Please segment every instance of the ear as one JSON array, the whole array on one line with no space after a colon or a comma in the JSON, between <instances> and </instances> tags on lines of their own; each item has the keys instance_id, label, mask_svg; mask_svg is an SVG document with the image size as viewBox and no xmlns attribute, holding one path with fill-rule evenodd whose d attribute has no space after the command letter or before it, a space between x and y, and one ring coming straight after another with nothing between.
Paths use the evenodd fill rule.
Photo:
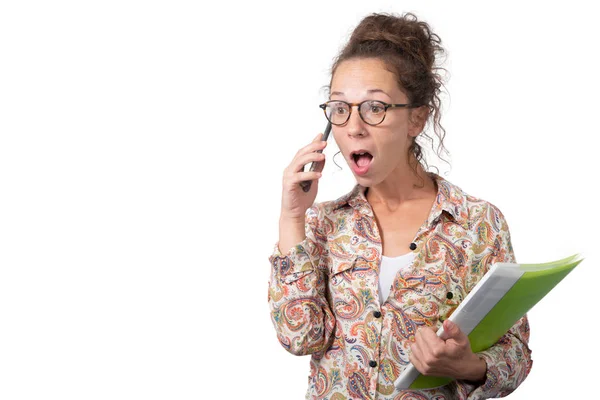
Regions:
<instances>
[{"instance_id":1,"label":"ear","mask_svg":"<svg viewBox=\"0 0 600 400\"><path fill-rule=\"evenodd\" d=\"M417 108L409 109L409 136L415 137L419 135L423 130L429 114L429 110L426 104Z\"/></svg>"}]
</instances>

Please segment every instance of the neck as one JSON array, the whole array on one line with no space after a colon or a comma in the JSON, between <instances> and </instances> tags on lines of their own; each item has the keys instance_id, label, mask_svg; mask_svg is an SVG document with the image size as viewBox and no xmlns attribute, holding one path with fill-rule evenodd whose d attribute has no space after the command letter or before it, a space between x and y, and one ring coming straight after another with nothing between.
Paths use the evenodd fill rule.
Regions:
<instances>
[{"instance_id":1,"label":"neck","mask_svg":"<svg viewBox=\"0 0 600 400\"><path fill-rule=\"evenodd\" d=\"M370 204L376 206L382 206L391 211L395 210L399 207L406 203L417 200L429 199L433 195L437 194L437 186L433 178L428 175L422 167L420 163L417 163L417 173L407 164L392 171L384 181L368 188L367 199Z\"/></svg>"}]
</instances>

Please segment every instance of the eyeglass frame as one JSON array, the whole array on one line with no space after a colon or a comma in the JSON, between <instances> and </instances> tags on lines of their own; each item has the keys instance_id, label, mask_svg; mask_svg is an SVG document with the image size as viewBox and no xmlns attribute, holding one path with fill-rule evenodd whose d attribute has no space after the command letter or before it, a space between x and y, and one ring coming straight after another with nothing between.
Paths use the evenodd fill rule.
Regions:
<instances>
[{"instance_id":1,"label":"eyeglass frame","mask_svg":"<svg viewBox=\"0 0 600 400\"><path fill-rule=\"evenodd\" d=\"M404 104L391 104L378 100L374 100L370 99L359 103L351 103L341 100L330 100L318 106L323 109L326 119L334 125L339 126L345 125L349 120L354 106L357 106L359 115L362 121L371 126L376 126L380 124L384 121L387 114L388 108L416 108L420 106L420 105L408 103ZM362 105L368 102L377 102L383 104L384 108L384 116L381 121L376 124L368 123L363 117L360 111ZM345 104L349 106L349 113L347 119L343 123L339 124L332 122L327 115L326 108L328 104L333 102L340 102Z\"/></svg>"}]
</instances>

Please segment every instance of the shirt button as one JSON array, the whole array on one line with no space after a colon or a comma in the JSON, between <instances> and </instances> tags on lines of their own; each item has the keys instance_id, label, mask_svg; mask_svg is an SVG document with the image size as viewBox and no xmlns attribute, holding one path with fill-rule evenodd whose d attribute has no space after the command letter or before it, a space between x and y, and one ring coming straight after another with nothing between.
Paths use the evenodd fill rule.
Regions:
<instances>
[{"instance_id":1,"label":"shirt button","mask_svg":"<svg viewBox=\"0 0 600 400\"><path fill-rule=\"evenodd\" d=\"M453 298L453 294L452 292L448 292L446 296L446 298L450 300L451 299Z\"/></svg>"},{"instance_id":2,"label":"shirt button","mask_svg":"<svg viewBox=\"0 0 600 400\"><path fill-rule=\"evenodd\" d=\"M377 366L377 363L373 360L372 359L369 363L369 366L374 368L375 367Z\"/></svg>"},{"instance_id":3,"label":"shirt button","mask_svg":"<svg viewBox=\"0 0 600 400\"><path fill-rule=\"evenodd\" d=\"M409 250L414 250L418 247L417 246L414 242L412 243L411 243L409 247L411 249Z\"/></svg>"},{"instance_id":4,"label":"shirt button","mask_svg":"<svg viewBox=\"0 0 600 400\"><path fill-rule=\"evenodd\" d=\"M381 313L379 311L375 311L374 310L373 315L375 318L379 318L381 317Z\"/></svg>"}]
</instances>

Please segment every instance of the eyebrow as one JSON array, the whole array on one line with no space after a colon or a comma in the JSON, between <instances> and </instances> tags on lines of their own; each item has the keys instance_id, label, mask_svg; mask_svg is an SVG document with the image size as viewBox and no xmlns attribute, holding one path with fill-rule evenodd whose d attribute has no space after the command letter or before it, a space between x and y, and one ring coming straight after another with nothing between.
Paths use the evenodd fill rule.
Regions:
<instances>
[{"instance_id":1,"label":"eyebrow","mask_svg":"<svg viewBox=\"0 0 600 400\"><path fill-rule=\"evenodd\" d=\"M366 92L370 94L375 93L382 93L386 95L390 98L392 97L384 91L380 89L370 89ZM339 95L337 96L342 96L345 94L342 92L335 91L330 93L330 96Z\"/></svg>"}]
</instances>

